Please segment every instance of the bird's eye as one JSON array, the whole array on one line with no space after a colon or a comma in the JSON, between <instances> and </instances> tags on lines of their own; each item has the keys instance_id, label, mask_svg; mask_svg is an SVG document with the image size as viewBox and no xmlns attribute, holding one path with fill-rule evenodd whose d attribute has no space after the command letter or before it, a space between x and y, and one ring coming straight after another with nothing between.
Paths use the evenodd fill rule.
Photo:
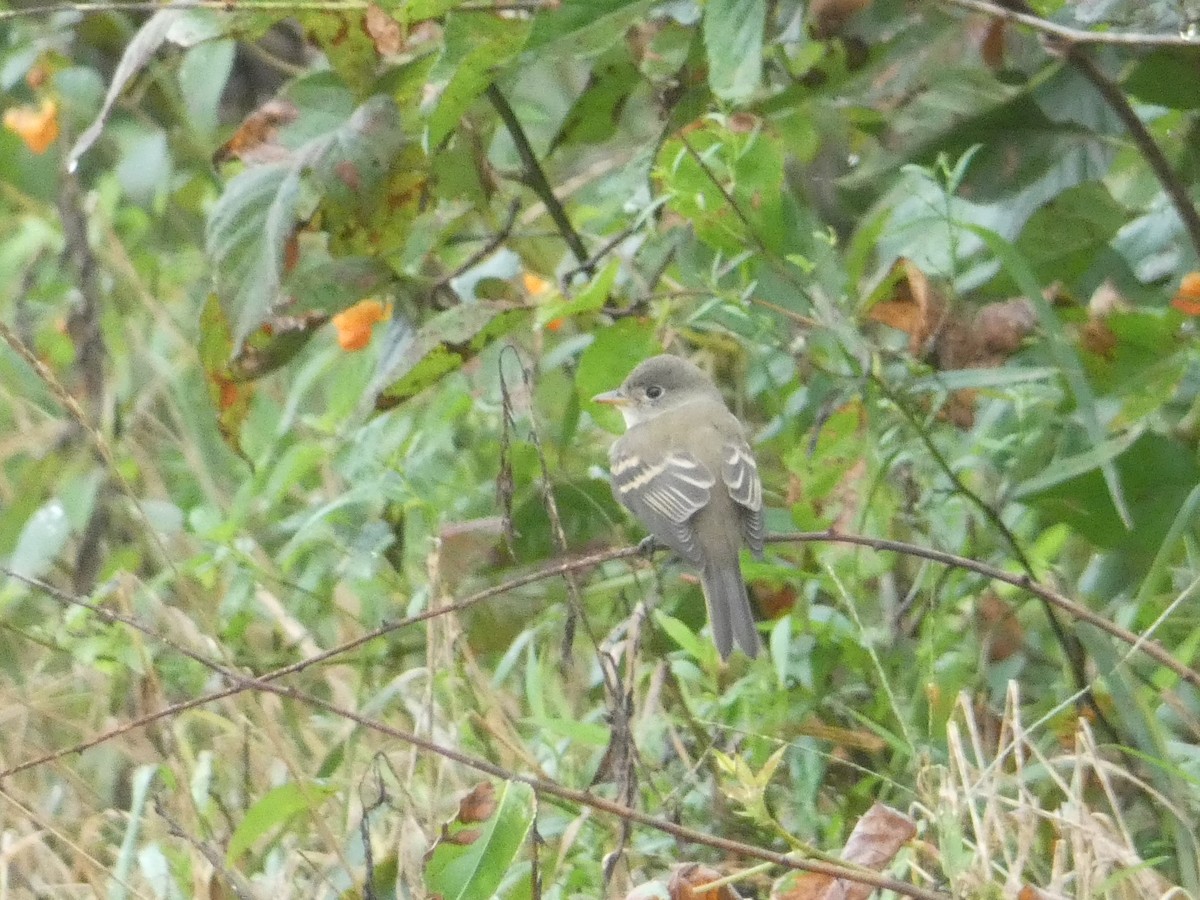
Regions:
<instances>
[{"instance_id":1,"label":"bird's eye","mask_svg":"<svg viewBox=\"0 0 1200 900\"><path fill-rule=\"evenodd\" d=\"M646 388L646 397L651 400L655 400L662 396L664 389L656 385L652 385Z\"/></svg>"}]
</instances>

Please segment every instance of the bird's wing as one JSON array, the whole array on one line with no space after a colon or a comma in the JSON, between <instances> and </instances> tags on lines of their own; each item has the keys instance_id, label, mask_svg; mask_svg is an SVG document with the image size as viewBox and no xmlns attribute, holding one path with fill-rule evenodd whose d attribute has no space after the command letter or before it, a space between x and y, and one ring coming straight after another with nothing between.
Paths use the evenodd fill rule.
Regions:
<instances>
[{"instance_id":1,"label":"bird's wing","mask_svg":"<svg viewBox=\"0 0 1200 900\"><path fill-rule=\"evenodd\" d=\"M615 448L610 466L616 497L637 515L654 535L690 562L698 565L702 560L691 518L708 503L716 479L708 469L687 451L672 451L659 459L650 461L638 454Z\"/></svg>"},{"instance_id":2,"label":"bird's wing","mask_svg":"<svg viewBox=\"0 0 1200 900\"><path fill-rule=\"evenodd\" d=\"M744 539L756 556L762 556L764 536L762 485L751 449L743 437L739 436L728 441L723 448L721 476L730 496L737 505L740 525Z\"/></svg>"}]
</instances>

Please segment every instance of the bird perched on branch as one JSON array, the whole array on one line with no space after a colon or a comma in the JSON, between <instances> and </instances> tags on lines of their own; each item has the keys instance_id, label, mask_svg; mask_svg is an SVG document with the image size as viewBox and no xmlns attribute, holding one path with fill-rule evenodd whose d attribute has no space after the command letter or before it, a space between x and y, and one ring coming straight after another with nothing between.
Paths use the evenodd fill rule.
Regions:
<instances>
[{"instance_id":1,"label":"bird perched on branch","mask_svg":"<svg viewBox=\"0 0 1200 900\"><path fill-rule=\"evenodd\" d=\"M640 363L617 389L597 395L594 402L615 406L624 416L627 432L611 446L610 465L614 494L649 530L652 536L699 570L715 644L722 659L730 657L735 641L749 657L757 655L760 644L738 559L742 542L761 558L764 538L762 490L756 464L741 423L727 408L717 387L700 369L682 358L662 354Z\"/></svg>"}]
</instances>

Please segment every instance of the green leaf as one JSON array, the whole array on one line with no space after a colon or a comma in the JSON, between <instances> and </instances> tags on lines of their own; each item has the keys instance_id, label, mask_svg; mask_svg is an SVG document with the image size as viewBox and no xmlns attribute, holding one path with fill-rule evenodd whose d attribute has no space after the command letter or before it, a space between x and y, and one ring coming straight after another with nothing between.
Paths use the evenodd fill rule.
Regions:
<instances>
[{"instance_id":1,"label":"green leaf","mask_svg":"<svg viewBox=\"0 0 1200 900\"><path fill-rule=\"evenodd\" d=\"M495 810L484 822L452 823L446 830L451 839L442 838L435 846L426 863L426 889L444 900L491 900L525 841L533 821L533 791L528 785L518 782L504 782L495 799Z\"/></svg>"},{"instance_id":2,"label":"green leaf","mask_svg":"<svg viewBox=\"0 0 1200 900\"><path fill-rule=\"evenodd\" d=\"M541 328L554 319L570 317L582 313L595 311L603 307L609 297L617 275L620 269L620 260L615 258L572 298L544 303L539 305L535 323L536 327Z\"/></svg>"},{"instance_id":3,"label":"green leaf","mask_svg":"<svg viewBox=\"0 0 1200 900\"><path fill-rule=\"evenodd\" d=\"M968 389L992 389L1030 383L1051 381L1058 377L1059 371L1052 367L1025 367L1016 366L992 369L969 369L941 371L915 379L906 388L912 392L949 391Z\"/></svg>"},{"instance_id":4,"label":"green leaf","mask_svg":"<svg viewBox=\"0 0 1200 900\"><path fill-rule=\"evenodd\" d=\"M1107 437L1100 420L1094 395L1088 382L1081 362L1066 334L1061 322L1051 309L1029 267L1012 245L993 232L974 226L966 226L980 237L1014 279L1038 314L1039 320L1046 333L1049 352L1060 368L1074 396L1079 413L1089 438L1095 446L1103 445ZM1128 528L1132 527L1132 520L1125 500L1119 475L1112 461L1107 461L1100 466L1106 487L1121 522Z\"/></svg>"},{"instance_id":5,"label":"green leaf","mask_svg":"<svg viewBox=\"0 0 1200 900\"><path fill-rule=\"evenodd\" d=\"M427 146L435 149L458 124L466 110L496 78L496 70L518 54L529 36L531 27L529 21L468 14L449 14L446 18L444 51L429 76L429 85L442 87L435 101L428 111L427 126Z\"/></svg>"},{"instance_id":6,"label":"green leaf","mask_svg":"<svg viewBox=\"0 0 1200 900\"><path fill-rule=\"evenodd\" d=\"M715 649L699 638L698 634L690 628L682 621L660 610L655 609L654 613L655 619L667 634L673 640L686 652L692 657L699 660L704 660L715 656Z\"/></svg>"},{"instance_id":7,"label":"green leaf","mask_svg":"<svg viewBox=\"0 0 1200 900\"><path fill-rule=\"evenodd\" d=\"M160 767L154 764L145 764L138 767L132 779L132 789L125 831L107 893L108 900L124 900L128 895L128 887L140 844L140 830L144 817L150 786Z\"/></svg>"},{"instance_id":8,"label":"green leaf","mask_svg":"<svg viewBox=\"0 0 1200 900\"><path fill-rule=\"evenodd\" d=\"M539 717L530 721L541 731L567 738L577 744L599 748L607 745L611 737L611 729L607 726L597 723L551 717Z\"/></svg>"},{"instance_id":9,"label":"green leaf","mask_svg":"<svg viewBox=\"0 0 1200 900\"><path fill-rule=\"evenodd\" d=\"M650 5L649 0L563 0L557 9L547 14L538 14L526 47L527 51L535 51L556 56L590 57L605 52L624 38L629 28Z\"/></svg>"},{"instance_id":10,"label":"green leaf","mask_svg":"<svg viewBox=\"0 0 1200 900\"><path fill-rule=\"evenodd\" d=\"M1089 181L1064 191L1031 216L1015 242L1017 251L1026 261L1039 281L1058 279L1069 283L1085 272L1094 264L1097 253L1117 232L1126 221L1126 212L1112 197L1107 188L1101 182Z\"/></svg>"},{"instance_id":11,"label":"green leaf","mask_svg":"<svg viewBox=\"0 0 1200 900\"><path fill-rule=\"evenodd\" d=\"M38 578L46 572L62 550L70 533L70 526L63 505L55 498L45 503L32 514L22 529L16 547L7 566L15 574L31 578Z\"/></svg>"},{"instance_id":12,"label":"green leaf","mask_svg":"<svg viewBox=\"0 0 1200 900\"><path fill-rule=\"evenodd\" d=\"M68 171L73 171L78 164L79 159L92 145L100 135L113 106L125 87L149 62L168 37L168 33L174 24L186 14L183 10L168 8L159 11L147 19L127 46L115 71L103 104L96 118L80 135L68 154L67 165Z\"/></svg>"},{"instance_id":13,"label":"green leaf","mask_svg":"<svg viewBox=\"0 0 1200 900\"><path fill-rule=\"evenodd\" d=\"M643 81L626 48L618 47L597 62L591 73L585 90L575 100L551 143L551 150L563 145L600 143L611 138L616 134L622 113L631 94Z\"/></svg>"},{"instance_id":14,"label":"green leaf","mask_svg":"<svg viewBox=\"0 0 1200 900\"><path fill-rule=\"evenodd\" d=\"M621 416L614 410L588 402L596 394L616 388L633 367L649 356L662 351L653 325L631 317L621 319L609 326L599 329L594 340L582 354L576 376L576 387L580 399L601 425L614 432L620 430Z\"/></svg>"},{"instance_id":15,"label":"green leaf","mask_svg":"<svg viewBox=\"0 0 1200 900\"><path fill-rule=\"evenodd\" d=\"M1064 458L1058 458L1043 472L1018 486L1013 493L1014 499L1022 501L1093 471L1112 462L1127 451L1141 436L1140 432L1134 431L1116 437L1081 453Z\"/></svg>"},{"instance_id":16,"label":"green leaf","mask_svg":"<svg viewBox=\"0 0 1200 900\"><path fill-rule=\"evenodd\" d=\"M377 409L387 409L413 397L462 365L495 340L527 322L530 312L524 307L479 302L461 304L443 312L414 332L402 321L396 320L384 338L385 351L370 389Z\"/></svg>"},{"instance_id":17,"label":"green leaf","mask_svg":"<svg viewBox=\"0 0 1200 900\"><path fill-rule=\"evenodd\" d=\"M231 837L226 856L227 865L233 866L252 844L272 829L284 823L297 814L303 812L316 813L327 798L334 795L336 791L333 787L314 781L303 783L291 782L271 790L249 808Z\"/></svg>"},{"instance_id":18,"label":"green leaf","mask_svg":"<svg viewBox=\"0 0 1200 900\"><path fill-rule=\"evenodd\" d=\"M202 43L189 49L184 55L179 67L178 76L181 98L187 110L188 126L207 138L214 134L219 124L218 116L220 101L231 71L237 44L232 40L221 40Z\"/></svg>"},{"instance_id":19,"label":"green leaf","mask_svg":"<svg viewBox=\"0 0 1200 900\"><path fill-rule=\"evenodd\" d=\"M1034 507L1046 521L1064 523L1098 547L1139 554L1147 566L1169 532L1181 508L1200 478L1200 467L1191 451L1174 439L1147 432L1125 446L1125 439L1102 443L1086 453L1053 462L1047 474L1024 484L1016 492L1020 501ZM1111 469L1124 488L1130 526L1127 530L1107 488L1103 470Z\"/></svg>"},{"instance_id":20,"label":"green leaf","mask_svg":"<svg viewBox=\"0 0 1200 900\"><path fill-rule=\"evenodd\" d=\"M1200 58L1192 48L1182 49L1163 49L1147 54L1139 60L1123 83L1123 87L1141 102L1183 110L1200 108Z\"/></svg>"},{"instance_id":21,"label":"green leaf","mask_svg":"<svg viewBox=\"0 0 1200 900\"><path fill-rule=\"evenodd\" d=\"M232 337L235 353L281 302L284 251L296 228L299 216L312 214L321 198L327 201L326 215L352 221L354 212L372 198L390 170L404 141L398 110L390 97L375 95L332 129L308 140L285 162L250 168L231 180L210 214L207 230L207 250L215 271L216 290L233 325Z\"/></svg>"},{"instance_id":22,"label":"green leaf","mask_svg":"<svg viewBox=\"0 0 1200 900\"><path fill-rule=\"evenodd\" d=\"M703 27L709 67L709 83L715 95L727 101L735 102L747 100L759 88L762 66L763 35L766 16L766 0L710 0L706 3Z\"/></svg>"}]
</instances>

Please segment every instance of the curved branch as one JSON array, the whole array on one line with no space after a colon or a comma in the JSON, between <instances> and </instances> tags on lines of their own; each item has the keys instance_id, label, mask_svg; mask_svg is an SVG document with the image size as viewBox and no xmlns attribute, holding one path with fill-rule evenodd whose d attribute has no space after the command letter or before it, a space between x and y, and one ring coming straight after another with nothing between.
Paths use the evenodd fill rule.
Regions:
<instances>
[{"instance_id":1,"label":"curved branch","mask_svg":"<svg viewBox=\"0 0 1200 900\"><path fill-rule=\"evenodd\" d=\"M1009 22L1026 26L1045 34L1074 45L1113 45L1145 49L1188 47L1193 48L1198 46L1197 41L1178 35L1119 32L1105 32L1081 30L1051 22L1031 12L1024 12L1002 6L988 0L935 0L942 4L980 13Z\"/></svg>"},{"instance_id":2,"label":"curved branch","mask_svg":"<svg viewBox=\"0 0 1200 900\"><path fill-rule=\"evenodd\" d=\"M941 3L982 13L998 19L1027 26L1051 38L1057 49L1093 86L1125 126L1131 138L1170 200L1185 227L1194 251L1200 256L1200 216L1185 186L1176 175L1162 150L1119 87L1102 72L1088 53L1087 44L1117 44L1138 48L1171 47L1199 47L1200 42L1186 38L1082 31L1059 25L1041 17L1023 0L1008 0L1015 8L986 0L936 0Z\"/></svg>"},{"instance_id":3,"label":"curved branch","mask_svg":"<svg viewBox=\"0 0 1200 900\"><path fill-rule=\"evenodd\" d=\"M207 704L280 679L328 661L400 629L450 612L459 612L520 587L612 561L639 557L642 550L634 546L606 550L550 565L483 590L460 601L385 624L362 635L256 678L243 676L157 635L134 621L74 597L51 586L0 567L0 572L68 603L88 608L110 621L120 621L151 636L201 664L237 680L233 686L184 701L119 725L86 741L0 770L0 781L18 773L93 748L113 738L188 709ZM964 570L1025 590L1147 655L1193 686L1200 688L1200 673L1175 659L1160 643L1129 631L1025 575L1017 575L965 557L904 542L827 530L766 536L767 543L844 543L917 557Z\"/></svg>"},{"instance_id":4,"label":"curved branch","mask_svg":"<svg viewBox=\"0 0 1200 900\"><path fill-rule=\"evenodd\" d=\"M1200 673L1178 661L1157 641L1143 637L1114 623L1026 575L1013 574L987 564L949 553L893 540L841 533L833 531L770 535L765 540L770 543L796 543L826 542L845 543L904 554L975 572L989 579L1009 584L1026 591L1082 621L1090 624L1147 655L1193 686L1200 688Z\"/></svg>"},{"instance_id":5,"label":"curved branch","mask_svg":"<svg viewBox=\"0 0 1200 900\"><path fill-rule=\"evenodd\" d=\"M107 621L124 624L164 644L233 682L232 687L173 705L120 726L91 741L0 771L0 780L46 762L90 748L110 738L190 708L248 690L271 693L313 707L493 777L525 783L536 792L600 811L659 830L687 843L703 845L737 855L758 859L789 869L816 873L892 891L921 900L949 900L948 896L864 869L818 860L804 860L734 840L717 837L550 780L511 771L499 765L386 724L291 687L273 683L286 670L297 671L295 666L277 670L262 678L244 676L157 633L133 619L81 599L42 582L2 568L3 573L69 604L86 608ZM595 564L596 557L615 559L640 554L638 547L609 551L545 569L499 586L505 589ZM498 593L494 587L457 604L444 606L387 626L389 630L471 605ZM308 664L326 654L303 661Z\"/></svg>"}]
</instances>

